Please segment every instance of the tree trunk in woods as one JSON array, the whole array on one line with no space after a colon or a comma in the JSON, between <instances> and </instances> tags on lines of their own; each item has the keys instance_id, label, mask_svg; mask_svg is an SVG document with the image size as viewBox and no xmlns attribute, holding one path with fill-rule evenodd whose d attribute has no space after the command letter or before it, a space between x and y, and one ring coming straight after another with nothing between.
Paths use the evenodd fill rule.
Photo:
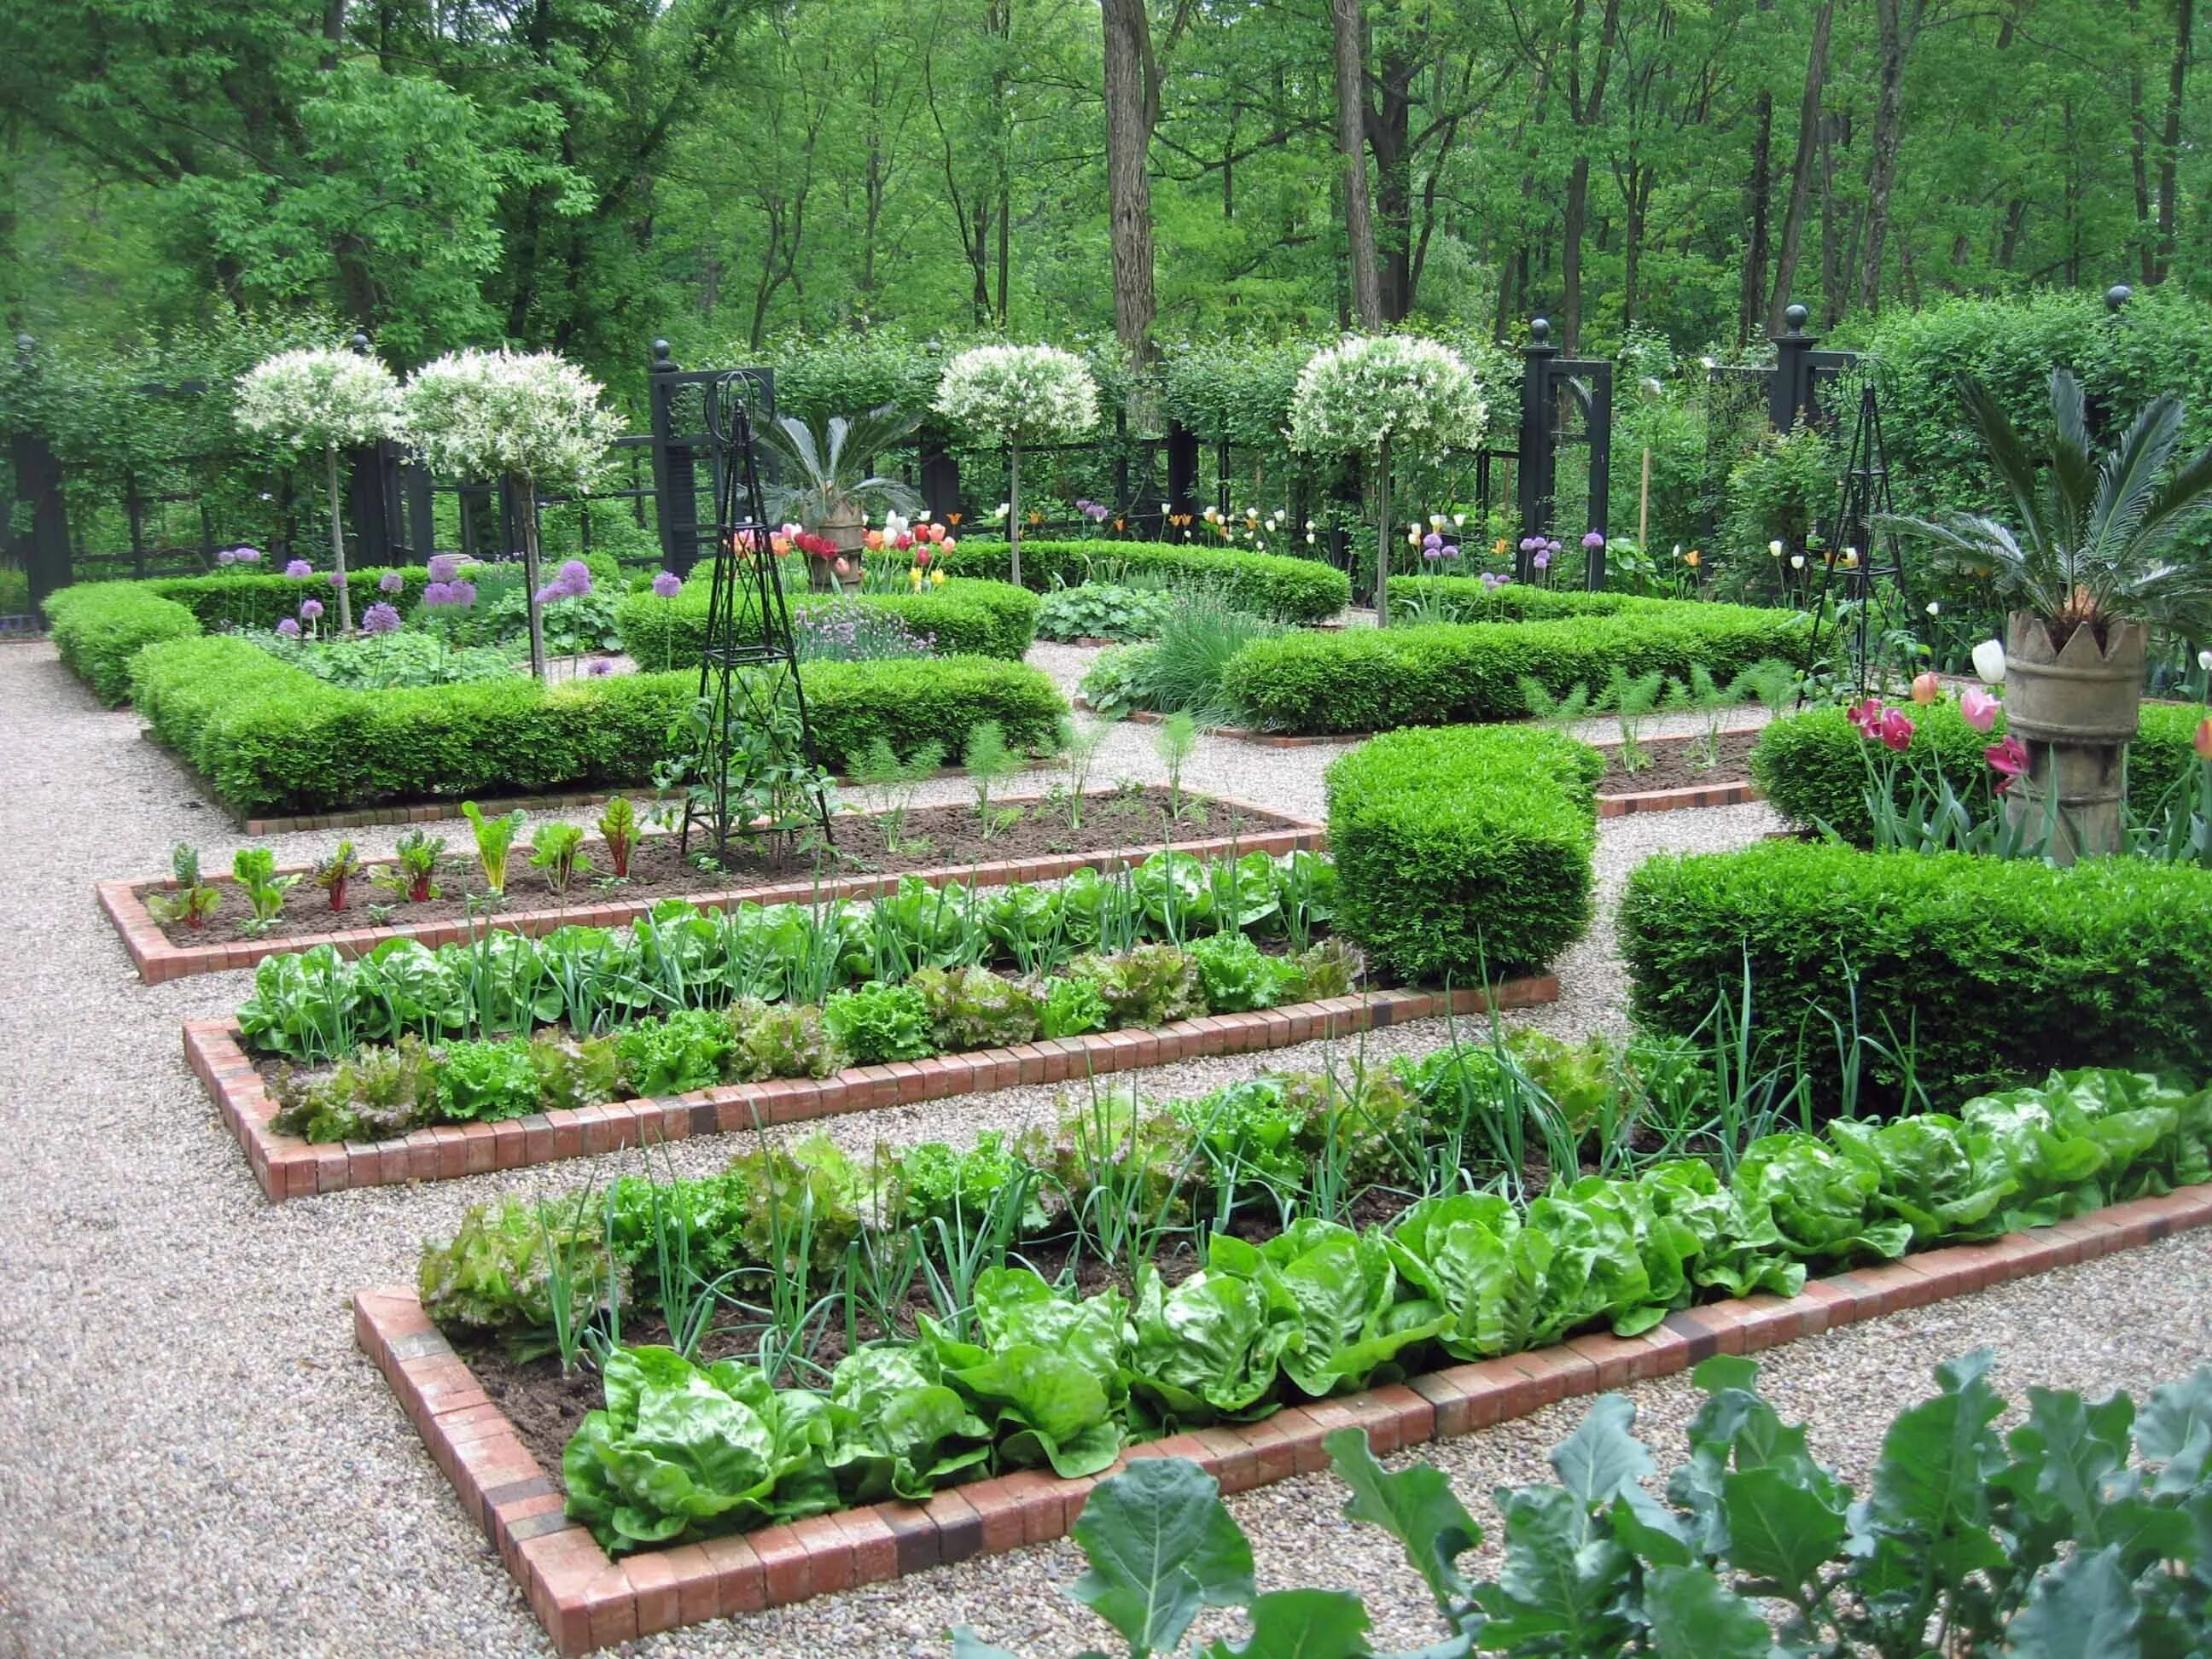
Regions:
<instances>
[{"instance_id":1,"label":"tree trunk in woods","mask_svg":"<svg viewBox=\"0 0 2212 1659\"><path fill-rule=\"evenodd\" d=\"M1746 185L1746 211L1749 226L1740 289L1737 343L1740 349L1749 340L1764 309L1768 259L1773 100L1771 90L1762 89L1755 102L1751 165Z\"/></svg>"},{"instance_id":2,"label":"tree trunk in woods","mask_svg":"<svg viewBox=\"0 0 2212 1659\"><path fill-rule=\"evenodd\" d=\"M1329 0L1334 45L1334 64L1339 149L1343 165L1344 213L1352 315L1359 329L1370 331L1380 329L1382 316L1370 191L1365 161L1364 21L1361 0Z\"/></svg>"},{"instance_id":3,"label":"tree trunk in woods","mask_svg":"<svg viewBox=\"0 0 2212 1659\"><path fill-rule=\"evenodd\" d=\"M1902 90L1907 58L1926 0L1875 0L1877 31L1877 83L1869 175L1865 237L1862 251L1858 293L1860 307L1870 313L1879 310L1887 231L1902 133Z\"/></svg>"},{"instance_id":4,"label":"tree trunk in woods","mask_svg":"<svg viewBox=\"0 0 2212 1659\"><path fill-rule=\"evenodd\" d=\"M1827 68L1834 0L1821 0L1815 13L1808 52L1806 81L1801 105L1790 193L1778 239L1772 292L1767 308L1768 332L1778 335L1784 329L1784 313L1790 301L1819 146L1823 90Z\"/></svg>"},{"instance_id":5,"label":"tree trunk in woods","mask_svg":"<svg viewBox=\"0 0 2212 1659\"><path fill-rule=\"evenodd\" d=\"M2181 120L2187 70L2192 43L2194 0L2175 0L2175 28L2160 149L2157 191L2157 238L2154 281L2162 282L2171 271L2176 241L2179 151L2181 144Z\"/></svg>"},{"instance_id":6,"label":"tree trunk in woods","mask_svg":"<svg viewBox=\"0 0 2212 1659\"><path fill-rule=\"evenodd\" d=\"M1577 43L1571 63L1567 92L1570 113L1574 124L1577 151L1571 170L1563 214L1561 238L1561 304L1559 319L1561 347L1570 356L1578 349L1583 307L1582 283L1583 243L1589 216L1589 150L1594 132L1601 126L1605 94L1614 58L1619 29L1620 0L1605 0L1595 62L1586 96L1583 95L1580 70L1579 28L1584 0L1577 0L1575 36Z\"/></svg>"},{"instance_id":7,"label":"tree trunk in woods","mask_svg":"<svg viewBox=\"0 0 2212 1659\"><path fill-rule=\"evenodd\" d=\"M2139 60L2135 60L2128 78L2130 115L2130 160L2137 227L2138 279L2146 287L2154 282L2154 259L2153 238L2149 118L2145 100L2146 92ZM2140 0L2127 0L2130 21L2140 16Z\"/></svg>"},{"instance_id":8,"label":"tree trunk in woods","mask_svg":"<svg viewBox=\"0 0 2212 1659\"><path fill-rule=\"evenodd\" d=\"M545 680L545 655L543 623L543 605L539 599L540 550L534 480L527 475L515 475L512 484L523 544L531 674L540 684Z\"/></svg>"},{"instance_id":9,"label":"tree trunk in woods","mask_svg":"<svg viewBox=\"0 0 2212 1659\"><path fill-rule=\"evenodd\" d=\"M1378 302L1383 320L1401 321L1411 313L1414 299L1411 117L1416 63L1402 52L1386 52L1381 67L1378 107L1362 110L1364 130L1375 161Z\"/></svg>"},{"instance_id":10,"label":"tree trunk in woods","mask_svg":"<svg viewBox=\"0 0 2212 1659\"><path fill-rule=\"evenodd\" d=\"M1102 0L1109 222L1116 331L1125 347L1139 364L1149 361L1152 354L1151 330L1156 311L1152 209L1146 163L1158 109L1146 0Z\"/></svg>"},{"instance_id":11,"label":"tree trunk in woods","mask_svg":"<svg viewBox=\"0 0 2212 1659\"><path fill-rule=\"evenodd\" d=\"M326 477L336 592L340 632L349 635L353 629L349 585L347 581L337 448L334 447L326 447Z\"/></svg>"}]
</instances>

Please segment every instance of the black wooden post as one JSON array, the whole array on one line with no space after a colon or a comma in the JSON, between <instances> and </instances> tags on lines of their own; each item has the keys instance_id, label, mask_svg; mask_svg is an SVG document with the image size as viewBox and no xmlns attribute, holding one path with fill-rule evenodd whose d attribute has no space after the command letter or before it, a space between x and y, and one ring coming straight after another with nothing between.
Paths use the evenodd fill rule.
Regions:
<instances>
[{"instance_id":1,"label":"black wooden post","mask_svg":"<svg viewBox=\"0 0 2212 1659\"><path fill-rule=\"evenodd\" d=\"M11 435L10 457L17 496L31 504L29 536L16 544L27 576L31 611L36 616L46 596L70 584L72 574L62 468L46 436L21 429ZM21 373L33 373L34 339L27 333L15 340Z\"/></svg>"},{"instance_id":2,"label":"black wooden post","mask_svg":"<svg viewBox=\"0 0 2212 1659\"><path fill-rule=\"evenodd\" d=\"M1613 364L1601 362L1591 367L1591 396L1587 415L1588 447L1589 474L1588 516L1584 533L1594 532L1602 538L1609 533L1610 463L1612 428ZM1592 592L1603 590L1606 581L1606 550L1602 539L1595 548L1585 548L1585 587Z\"/></svg>"},{"instance_id":3,"label":"black wooden post","mask_svg":"<svg viewBox=\"0 0 2212 1659\"><path fill-rule=\"evenodd\" d=\"M1804 325L1810 313L1803 305L1792 304L1784 310L1785 331L1774 337L1778 361L1769 380L1769 424L1776 433L1789 433L1802 417L1809 422L1818 417L1811 355L1818 339L1806 332Z\"/></svg>"},{"instance_id":4,"label":"black wooden post","mask_svg":"<svg viewBox=\"0 0 2212 1659\"><path fill-rule=\"evenodd\" d=\"M650 428L657 523L665 568L687 576L696 557L698 541L696 465L692 447L675 441L673 398L679 366L672 358L670 343L665 338L653 341L649 379Z\"/></svg>"},{"instance_id":5,"label":"black wooden post","mask_svg":"<svg viewBox=\"0 0 2212 1659\"><path fill-rule=\"evenodd\" d=\"M1168 427L1166 440L1167 467L1167 495L1170 515L1194 520L1198 509L1197 496L1200 448L1198 434L1173 418ZM1162 539L1169 538L1169 528L1163 526Z\"/></svg>"},{"instance_id":6,"label":"black wooden post","mask_svg":"<svg viewBox=\"0 0 2212 1659\"><path fill-rule=\"evenodd\" d=\"M1524 361L1517 486L1521 540L1547 535L1551 526L1555 471L1556 414L1552 384L1552 367L1559 349L1550 343L1551 326L1547 319L1539 317L1530 320L1530 343L1522 349ZM1516 548L1516 580L1528 581L1535 574L1530 552Z\"/></svg>"},{"instance_id":7,"label":"black wooden post","mask_svg":"<svg viewBox=\"0 0 2212 1659\"><path fill-rule=\"evenodd\" d=\"M949 526L965 520L965 510L962 503L960 470L957 458L949 452L945 430L933 422L921 428L917 436L919 488L927 510L933 520Z\"/></svg>"}]
</instances>

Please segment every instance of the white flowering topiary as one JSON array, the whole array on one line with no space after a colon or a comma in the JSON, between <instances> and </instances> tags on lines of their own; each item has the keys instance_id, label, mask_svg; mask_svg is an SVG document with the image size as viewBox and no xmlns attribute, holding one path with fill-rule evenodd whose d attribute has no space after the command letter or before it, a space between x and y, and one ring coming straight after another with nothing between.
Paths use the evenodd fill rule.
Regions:
<instances>
[{"instance_id":1,"label":"white flowering topiary","mask_svg":"<svg viewBox=\"0 0 2212 1659\"><path fill-rule=\"evenodd\" d=\"M404 409L407 435L433 471L460 478L507 477L514 489L523 538L533 675L544 676L535 492L542 484L572 489L587 488L623 429L619 416L601 405L601 384L556 354L521 354L503 350L451 353L419 369L405 388Z\"/></svg>"},{"instance_id":2,"label":"white flowering topiary","mask_svg":"<svg viewBox=\"0 0 2212 1659\"><path fill-rule=\"evenodd\" d=\"M337 465L338 451L374 445L398 435L401 426L401 392L396 378L380 361L363 354L337 349L307 349L278 353L255 365L240 379L234 416L240 426L297 455L319 451L324 455L341 629L351 629L349 593L344 584L345 556Z\"/></svg>"},{"instance_id":3,"label":"white flowering topiary","mask_svg":"<svg viewBox=\"0 0 2212 1659\"><path fill-rule=\"evenodd\" d=\"M1020 582L1019 452L1024 444L1063 441L1083 436L1097 426L1098 386L1081 360L1063 349L1042 345L995 345L972 349L954 358L944 370L933 408L951 422L981 438L1004 443L1008 447L1010 577Z\"/></svg>"},{"instance_id":4,"label":"white flowering topiary","mask_svg":"<svg viewBox=\"0 0 2212 1659\"><path fill-rule=\"evenodd\" d=\"M1388 621L1387 584L1393 547L1389 505L1390 455L1395 449L1427 456L1480 443L1489 413L1476 374L1458 354L1434 342L1400 336L1355 337L1316 353L1302 371L1291 397L1290 438L1292 449L1309 454L1358 453L1375 456L1379 539L1376 586L1378 619Z\"/></svg>"}]
</instances>

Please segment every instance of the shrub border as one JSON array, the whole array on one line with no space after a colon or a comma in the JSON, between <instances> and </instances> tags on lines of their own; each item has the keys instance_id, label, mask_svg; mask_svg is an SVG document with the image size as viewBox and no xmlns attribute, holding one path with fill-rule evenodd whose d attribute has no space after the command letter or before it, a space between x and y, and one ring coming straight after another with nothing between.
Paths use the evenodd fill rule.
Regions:
<instances>
[{"instance_id":1,"label":"shrub border","mask_svg":"<svg viewBox=\"0 0 2212 1659\"><path fill-rule=\"evenodd\" d=\"M1343 1037L1419 1019L1529 1006L1558 1000L1559 981L1547 975L1504 981L1491 990L1383 991L1229 1014L889 1064L852 1067L823 1079L786 1079L533 1114L505 1121L425 1127L389 1140L315 1145L270 1127L278 1109L231 1019L186 1021L183 1034L185 1058L247 1156L255 1178L273 1201L358 1187L445 1180L610 1153L642 1144L733 1133L960 1096L1152 1067L1200 1056L1269 1051L1310 1041Z\"/></svg>"},{"instance_id":2,"label":"shrub border","mask_svg":"<svg viewBox=\"0 0 2212 1659\"><path fill-rule=\"evenodd\" d=\"M691 893L669 894L704 910L739 904L865 900L895 891L902 878L911 874L932 887L970 884L986 888L1061 878L1083 867L1117 871L1168 849L1204 857L1258 852L1273 855L1326 848L1327 826L1224 796L1202 797L1211 805L1285 820L1285 827L1242 836L1141 844L1025 860L1012 860L816 880L810 878ZM254 966L266 957L330 944L342 957L358 957L387 939L409 937L434 946L467 939L471 931L465 921L430 921L196 946L173 945L150 915L137 889L175 885L159 876L96 880L94 894L144 984ZM649 911L659 900L641 897L497 914L489 920L496 927L538 937L564 925L620 926ZM1039 805L1046 796L1007 798L1007 806ZM313 863L280 866L280 873L312 873ZM210 885L234 885L228 872L208 877Z\"/></svg>"},{"instance_id":3,"label":"shrub border","mask_svg":"<svg viewBox=\"0 0 2212 1659\"><path fill-rule=\"evenodd\" d=\"M1794 1299L1763 1294L1674 1311L1650 1332L1628 1340L1595 1334L1516 1356L1452 1366L1347 1396L1289 1407L1255 1423L1220 1425L1130 1447L1111 1470L1076 1480L1032 1469L946 1489L924 1503L886 1502L613 1560L565 1511L565 1499L407 1286L362 1291L353 1299L356 1343L385 1377L469 1515L484 1532L558 1651L568 1656L716 1617L758 1611L1068 1535L1096 1484L1139 1458L1178 1456L1197 1461L1229 1494L1328 1468L1324 1436L1343 1427L1360 1428L1378 1456L1527 1416L1544 1406L1684 1372L1715 1354L1744 1354L2150 1243L2212 1224L2212 1188L2200 1186L2110 1206L2055 1225L1982 1243L1948 1246L1808 1282Z\"/></svg>"}]
</instances>

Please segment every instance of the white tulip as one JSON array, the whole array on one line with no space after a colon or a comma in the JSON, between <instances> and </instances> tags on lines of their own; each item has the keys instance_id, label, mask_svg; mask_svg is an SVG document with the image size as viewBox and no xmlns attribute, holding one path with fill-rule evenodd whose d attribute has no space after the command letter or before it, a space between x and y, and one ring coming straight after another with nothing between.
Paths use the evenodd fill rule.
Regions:
<instances>
[{"instance_id":1,"label":"white tulip","mask_svg":"<svg viewBox=\"0 0 2212 1659\"><path fill-rule=\"evenodd\" d=\"M1801 570L1805 567L1806 561L1803 555L1799 554L1791 556L1790 562L1792 568Z\"/></svg>"},{"instance_id":2,"label":"white tulip","mask_svg":"<svg viewBox=\"0 0 2212 1659\"><path fill-rule=\"evenodd\" d=\"M2197 660L2199 667L2209 673L2212 673L2212 647L2199 651Z\"/></svg>"},{"instance_id":3,"label":"white tulip","mask_svg":"<svg viewBox=\"0 0 2212 1659\"><path fill-rule=\"evenodd\" d=\"M1930 601L1926 607L1926 612L1929 617L1934 617L1940 616L1941 612L1940 602L1936 601Z\"/></svg>"},{"instance_id":4,"label":"white tulip","mask_svg":"<svg viewBox=\"0 0 2212 1659\"><path fill-rule=\"evenodd\" d=\"M1770 541L1769 549L1771 556L1780 557L1784 550L1784 543L1779 538Z\"/></svg>"},{"instance_id":5,"label":"white tulip","mask_svg":"<svg viewBox=\"0 0 2212 1659\"><path fill-rule=\"evenodd\" d=\"M1991 639L1978 644L1972 653L1974 672L1984 683L1992 684L2001 684L2006 679L2006 659L2003 647L2000 640Z\"/></svg>"}]
</instances>

